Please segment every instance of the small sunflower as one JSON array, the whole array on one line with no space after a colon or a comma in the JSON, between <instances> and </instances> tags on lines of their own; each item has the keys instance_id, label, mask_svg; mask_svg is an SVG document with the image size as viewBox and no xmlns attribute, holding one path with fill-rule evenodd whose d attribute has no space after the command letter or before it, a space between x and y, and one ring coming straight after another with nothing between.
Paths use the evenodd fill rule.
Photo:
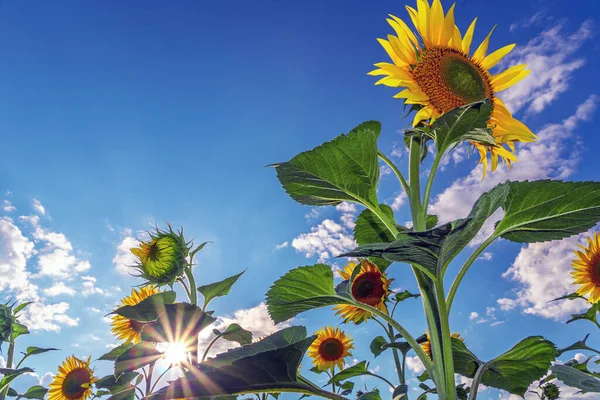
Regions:
<instances>
[{"instance_id":1,"label":"small sunflower","mask_svg":"<svg viewBox=\"0 0 600 400\"><path fill-rule=\"evenodd\" d=\"M336 366L341 370L344 365L344 358L353 355L349 352L353 347L353 340L338 328L326 327L316 332L317 337L308 350L308 354L313 360L313 364L320 370L332 370Z\"/></svg>"},{"instance_id":2,"label":"small sunflower","mask_svg":"<svg viewBox=\"0 0 600 400\"><path fill-rule=\"evenodd\" d=\"M116 336L118 340L123 340L127 342L137 343L141 341L141 337L140 334L145 324L119 315L115 315L112 317L111 332ZM121 306L132 306L136 305L145 299L159 292L153 285L150 285L139 289L133 288L130 295L121 300Z\"/></svg>"},{"instance_id":3,"label":"small sunflower","mask_svg":"<svg viewBox=\"0 0 600 400\"><path fill-rule=\"evenodd\" d=\"M423 350L431 360L433 360L432 356L431 341L429 333L427 333L427 341L426 341L420 344ZM454 333L450 335L452 336L450 337L458 339L464 342L464 339L460 337L460 333Z\"/></svg>"},{"instance_id":4,"label":"small sunflower","mask_svg":"<svg viewBox=\"0 0 600 400\"><path fill-rule=\"evenodd\" d=\"M581 250L576 250L575 253L579 259L574 260L572 264L575 270L571 272L575 280L574 284L582 285L575 291L582 296L589 294L589 303L595 303L600 301L600 237L598 233L594 233L593 237L587 237L588 247L580 246Z\"/></svg>"},{"instance_id":5,"label":"small sunflower","mask_svg":"<svg viewBox=\"0 0 600 400\"><path fill-rule=\"evenodd\" d=\"M351 293L355 300L361 303L369 305L387 313L387 309L385 302L389 294L389 288L391 281L386 276L376 265L367 260L363 259L360 262L360 270L352 281L351 288ZM352 321L356 324L364 322L368 319L373 317L372 313L351 305L336 305L333 310L337 310L336 315L340 315L346 322ZM342 270L338 271L339 275L345 280L351 279L354 270L358 264L354 262L349 262Z\"/></svg>"},{"instance_id":6,"label":"small sunflower","mask_svg":"<svg viewBox=\"0 0 600 400\"><path fill-rule=\"evenodd\" d=\"M516 65L494 75L490 74L491 69L516 46L512 44L486 55L492 31L487 36L474 52L470 53L476 18L471 24L463 36L455 24L453 4L445 16L440 0L417 0L417 9L405 6L418 34L415 34L402 19L394 16L387 20L398 36L388 35L387 40L377 39L391 58L392 63L382 62L374 65L378 68L368 74L385 76L376 83L398 88L406 88L393 97L405 99L405 103L422 106L413 119L413 126L427 119L433 121L443 114L455 108L489 98L493 107L488 125L498 146L489 146L476 142L472 142L479 152L485 175L490 155L492 171L496 170L499 159L509 164L517 160L514 154L514 142L532 142L537 138L526 125L514 118L497 94L514 85L529 74L525 64Z\"/></svg>"},{"instance_id":7,"label":"small sunflower","mask_svg":"<svg viewBox=\"0 0 600 400\"><path fill-rule=\"evenodd\" d=\"M172 285L178 277L182 276L184 270L188 265L186 258L189 253L189 249L181 232L176 234L169 225L169 231L164 231L157 229L156 232L150 235L150 240L145 242L141 241L139 247L130 250L138 259L138 264L133 266L141 273L137 276L145 279L150 283L160 286L165 285Z\"/></svg>"},{"instance_id":8,"label":"small sunflower","mask_svg":"<svg viewBox=\"0 0 600 400\"><path fill-rule=\"evenodd\" d=\"M48 400L84 400L92 396L92 390L91 385L98 380L93 376L93 372L90 368L90 361L91 357L88 357L87 361L79 359L74 356L69 356L58 368L58 374L54 376L53 381L49 384Z\"/></svg>"}]
</instances>

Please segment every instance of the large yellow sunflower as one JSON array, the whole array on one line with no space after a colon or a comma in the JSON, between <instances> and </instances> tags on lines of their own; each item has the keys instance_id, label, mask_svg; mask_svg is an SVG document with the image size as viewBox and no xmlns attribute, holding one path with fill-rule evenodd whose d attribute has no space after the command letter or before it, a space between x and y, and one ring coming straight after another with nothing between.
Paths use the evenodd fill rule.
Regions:
<instances>
[{"instance_id":1,"label":"large yellow sunflower","mask_svg":"<svg viewBox=\"0 0 600 400\"><path fill-rule=\"evenodd\" d=\"M333 370L336 365L341 370L344 365L344 358L352 355L349 350L353 348L353 340L338 328L326 327L316 332L317 337L308 350L308 354L313 360L313 364L320 370Z\"/></svg>"},{"instance_id":2,"label":"large yellow sunflower","mask_svg":"<svg viewBox=\"0 0 600 400\"><path fill-rule=\"evenodd\" d=\"M144 325L143 323L129 319L120 315L115 315L112 317L111 332L116 336L118 340L123 340L127 342L137 343L141 341L140 333ZM121 300L121 306L132 306L136 305L145 299L159 292L153 285L149 285L138 290L133 288L130 295Z\"/></svg>"},{"instance_id":3,"label":"large yellow sunflower","mask_svg":"<svg viewBox=\"0 0 600 400\"><path fill-rule=\"evenodd\" d=\"M387 309L385 303L389 293L389 288L391 280L387 279L385 273L381 272L377 266L365 259L360 259L360 270L351 283L351 293L355 300L361 303L369 305L387 313ZM336 315L340 315L346 322L353 321L356 325L374 316L370 312L351 305L336 305L333 310L337 310ZM353 272L357 265L355 262L349 262L342 270L338 271L339 275L345 280L351 279Z\"/></svg>"},{"instance_id":4,"label":"large yellow sunflower","mask_svg":"<svg viewBox=\"0 0 600 400\"><path fill-rule=\"evenodd\" d=\"M398 36L388 35L387 40L378 39L394 63L381 62L374 65L379 68L368 74L385 76L375 84L406 88L393 97L405 99L405 104L414 104L423 106L414 116L413 125L429 119L433 121L441 115L457 107L488 98L491 102L493 110L488 124L497 143L496 147L473 143L479 152L485 175L490 154L492 171L496 169L499 159L509 164L517 160L514 154L514 142L532 142L536 137L526 125L514 118L502 101L495 94L514 85L529 74L525 64L516 65L494 75L489 71L516 46L512 43L487 55L491 31L474 52L470 53L476 18L463 36L454 22L454 4L445 15L440 0L436 0L430 5L429 0L417 0L417 9L405 6L418 34L413 33L404 21L394 16L387 20Z\"/></svg>"},{"instance_id":5,"label":"large yellow sunflower","mask_svg":"<svg viewBox=\"0 0 600 400\"><path fill-rule=\"evenodd\" d=\"M598 233L594 233L593 237L587 237L588 247L580 246L582 251L576 250L577 259L572 262L575 271L571 272L575 280L574 284L582 285L575 291L582 296L589 294L589 303L597 303L600 299L600 237Z\"/></svg>"},{"instance_id":6,"label":"large yellow sunflower","mask_svg":"<svg viewBox=\"0 0 600 400\"><path fill-rule=\"evenodd\" d=\"M433 360L431 347L430 336L428 332L427 334L427 341L426 341L420 344L423 350L431 360ZM464 342L464 339L460 337L460 333L454 333L450 335L453 338L459 339Z\"/></svg>"},{"instance_id":7,"label":"large yellow sunflower","mask_svg":"<svg viewBox=\"0 0 600 400\"><path fill-rule=\"evenodd\" d=\"M58 374L54 376L53 381L49 384L48 400L84 400L92 396L92 390L91 385L98 380L93 376L93 372L90 368L90 356L87 361L79 359L74 356L69 356L58 368Z\"/></svg>"}]
</instances>

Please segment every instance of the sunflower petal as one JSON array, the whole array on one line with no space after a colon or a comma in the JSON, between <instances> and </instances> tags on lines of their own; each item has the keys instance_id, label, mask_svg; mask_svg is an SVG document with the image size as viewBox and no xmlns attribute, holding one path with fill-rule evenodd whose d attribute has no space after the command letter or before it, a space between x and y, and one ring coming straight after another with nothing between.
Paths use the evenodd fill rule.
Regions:
<instances>
[{"instance_id":1,"label":"sunflower petal","mask_svg":"<svg viewBox=\"0 0 600 400\"><path fill-rule=\"evenodd\" d=\"M514 85L519 82L530 74L531 70L524 70L513 76L505 82L501 83L496 83L494 86L495 91L498 92L502 91Z\"/></svg>"},{"instance_id":2,"label":"sunflower petal","mask_svg":"<svg viewBox=\"0 0 600 400\"><path fill-rule=\"evenodd\" d=\"M419 31L424 42L426 46L430 46L432 37L431 33L430 18L431 9L428 0L417 0L417 4L419 27Z\"/></svg>"},{"instance_id":3,"label":"sunflower petal","mask_svg":"<svg viewBox=\"0 0 600 400\"><path fill-rule=\"evenodd\" d=\"M489 70L494 66L504 57L513 50L516 44L511 44L501 48L501 49L497 50L490 54L485 57L482 63L482 67Z\"/></svg>"},{"instance_id":4,"label":"sunflower petal","mask_svg":"<svg viewBox=\"0 0 600 400\"><path fill-rule=\"evenodd\" d=\"M477 19L478 18L475 18L467 30L462 40L462 50L465 54L469 54L471 44Z\"/></svg>"},{"instance_id":5,"label":"sunflower petal","mask_svg":"<svg viewBox=\"0 0 600 400\"><path fill-rule=\"evenodd\" d=\"M444 28L444 14L442 6L440 0L433 0L433 3L431 9L429 21L430 43L435 46L446 45L442 41L442 35Z\"/></svg>"},{"instance_id":6,"label":"sunflower petal","mask_svg":"<svg viewBox=\"0 0 600 400\"><path fill-rule=\"evenodd\" d=\"M484 60L486 53L488 49L490 39L492 34L495 29L496 26L494 26L486 37L477 49L473 55L473 60L480 63Z\"/></svg>"},{"instance_id":7,"label":"sunflower petal","mask_svg":"<svg viewBox=\"0 0 600 400\"><path fill-rule=\"evenodd\" d=\"M389 15L401 28L407 37L411 42L415 48L420 48L419 42L413 32L403 20L393 15Z\"/></svg>"},{"instance_id":8,"label":"sunflower petal","mask_svg":"<svg viewBox=\"0 0 600 400\"><path fill-rule=\"evenodd\" d=\"M452 43L455 30L454 31L455 25L455 20L454 16L455 2L450 8L444 20L444 25L441 34L440 39L441 45L446 46Z\"/></svg>"}]
</instances>

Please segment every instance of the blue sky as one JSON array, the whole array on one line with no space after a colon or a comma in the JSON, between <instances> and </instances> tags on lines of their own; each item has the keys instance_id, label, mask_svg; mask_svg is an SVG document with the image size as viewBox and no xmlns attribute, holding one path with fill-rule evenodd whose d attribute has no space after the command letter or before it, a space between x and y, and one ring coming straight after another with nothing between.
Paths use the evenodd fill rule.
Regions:
<instances>
[{"instance_id":1,"label":"blue sky","mask_svg":"<svg viewBox=\"0 0 600 400\"><path fill-rule=\"evenodd\" d=\"M113 341L103 317L138 281L121 273L126 251L137 232L168 221L199 241L213 241L200 253L197 278L206 284L248 269L228 298L214 301L216 312L264 334L274 330L260 305L271 283L291 268L324 260L333 264L336 251L351 248L351 229L347 221L361 210L348 207L311 209L295 203L284 193L268 164L286 160L372 118L384 124L379 147L403 167L407 161L400 133L411 121L402 117L402 102L391 97L396 91L373 86L375 79L366 75L373 63L388 60L375 39L393 32L384 20L389 13L407 18L402 1L211 2L95 1L25 2L6 0L0 3L0 285L3 297L39 300L27 316L33 333L19 342L21 346L59 347L62 351L39 356L34 363L39 378L54 371L67 354L100 356ZM600 143L595 131L599 98L597 26L598 4L589 0L584 7L565 7L561 1L528 1L480 2L463 0L456 5L457 24L464 30L475 16L479 17L474 42L480 42L495 23L490 49L516 42L518 46L504 66L527 61L533 73L516 88L503 94L505 101L540 137L539 143L518 148L520 161L511 171L500 170L480 183L480 169L463 148L447 159L435 185L432 209L445 221L465 216L478 195L502 180L557 178L575 180L598 179L595 149ZM546 301L569 291L570 251L583 236L562 242L521 247L502 240L469 273L457 298L451 323L479 357L486 360L506 350L526 335L543 334L560 345L568 345L592 331L591 343L600 344L600 335L586 322L565 326L562 321L581 306L575 303L548 305ZM395 205L398 222L410 220L407 205L394 178L383 170L379 200ZM377 324L345 328L357 339L356 360L370 359L369 340L379 333ZM420 302L412 300L401 307L402 320L415 335L425 330ZM319 310L295 319L313 331L325 324L337 324L330 310ZM411 275L399 265L392 269L396 287L416 290ZM370 366L393 378L392 358L380 355ZM109 373L110 363L95 362L99 375ZM509 398L488 388L482 398Z\"/></svg>"}]
</instances>

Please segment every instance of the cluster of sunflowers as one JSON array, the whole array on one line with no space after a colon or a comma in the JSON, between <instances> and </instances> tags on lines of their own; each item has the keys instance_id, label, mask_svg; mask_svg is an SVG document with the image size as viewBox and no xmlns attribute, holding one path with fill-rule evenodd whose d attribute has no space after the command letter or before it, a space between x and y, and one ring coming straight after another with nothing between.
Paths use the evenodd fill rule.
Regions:
<instances>
[{"instance_id":1,"label":"cluster of sunflowers","mask_svg":"<svg viewBox=\"0 0 600 400\"><path fill-rule=\"evenodd\" d=\"M381 128L378 122L369 121L323 145L274 166L284 190L298 203L314 206L337 205L347 200L365 208L355 221L354 238L359 247L343 256L353 259L337 272L343 281L335 286L332 267L322 264L292 269L274 283L267 294L267 309L276 324L318 307L332 307L343 323L379 323L385 335L375 337L369 347L375 358L385 352L392 355L398 377L397 384L369 369L366 360L351 366L345 363L356 343L339 327L327 326L308 338L304 327L289 327L252 343L252 334L235 323L223 331L213 330L214 337L199 356L198 333L216 321L207 305L215 297L226 295L241 274L197 288L192 268L194 255L205 245L194 247L172 229L157 231L132 251L139 263L133 266L144 283L124 298L112 317L112 332L122 344L99 359L115 361L115 373L99 379L90 366L91 358L68 357L59 368L47 392L50 400L76 400L111 395L110 399L194 399L255 393L258 399L277 398L281 392L295 392L340 400L354 391L353 377L374 377L389 385L394 399L408 399L408 383L405 375L407 354L413 351L424 366L418 400L435 393L440 400L476 399L481 384L523 396L533 382L539 380L538 397L550 400L559 399L558 381L585 391L600 393L600 374L588 370L587 361L551 365L565 352L584 349L600 354L582 341L561 349L541 336L526 337L510 350L487 362L479 360L459 335L450 331L449 315L459 285L480 254L498 237L523 244L557 240L588 231L600 220L600 183L563 181L506 182L481 195L468 217L440 225L436 216L427 213L435 173L443 156L465 142L477 149L484 179L488 170L497 170L500 161L508 166L517 161L515 144L537 139L530 129L513 116L497 94L529 75L525 65L516 65L494 74L490 71L515 47L514 43L487 54L491 33L471 52L475 19L463 35L454 22L454 4L446 13L439 0L417 0L417 8L405 7L414 29L394 15L387 20L396 33L379 40L392 62L379 62L370 74L383 77L375 83L403 89L395 96L416 111L411 128L405 131L405 142L409 152L408 177L376 147ZM561 299L585 299L591 306L587 313L574 315L571 321L586 319L600 326L596 318L600 308L600 237L596 234L577 253L573 274L578 291ZM396 223L392 209L377 200L380 159L392 169L407 195L413 220L410 229ZM10 381L30 369L11 369L15 338L27 331L15 318L22 307L0 309L1 339L10 343L8 367L0 384L0 400L8 396L43 399L47 389L35 388L37 398L11 391ZM505 215L494 226L494 232L465 260L448 291L443 288L449 265L500 207ZM416 338L394 317L397 306L408 298L422 299L428 330ZM393 262L406 264L416 280L420 293L394 292L388 275ZM156 362L166 356L157 343L181 344L180 355L154 382L152 375ZM327 373L330 392L301 375L300 364L306 352L312 359L315 374ZM236 342L242 347L206 359L212 345L220 339ZM423 192L421 188L421 165L427 156L427 142L433 142L435 153ZM365 387L355 391L359 400L381 400L379 389ZM153 389L170 368L179 369L178 378L157 391ZM175 292L159 290L180 283L190 302L175 303ZM472 379L471 385L456 385L455 373ZM197 291L204 296L204 305L199 308Z\"/></svg>"}]
</instances>

